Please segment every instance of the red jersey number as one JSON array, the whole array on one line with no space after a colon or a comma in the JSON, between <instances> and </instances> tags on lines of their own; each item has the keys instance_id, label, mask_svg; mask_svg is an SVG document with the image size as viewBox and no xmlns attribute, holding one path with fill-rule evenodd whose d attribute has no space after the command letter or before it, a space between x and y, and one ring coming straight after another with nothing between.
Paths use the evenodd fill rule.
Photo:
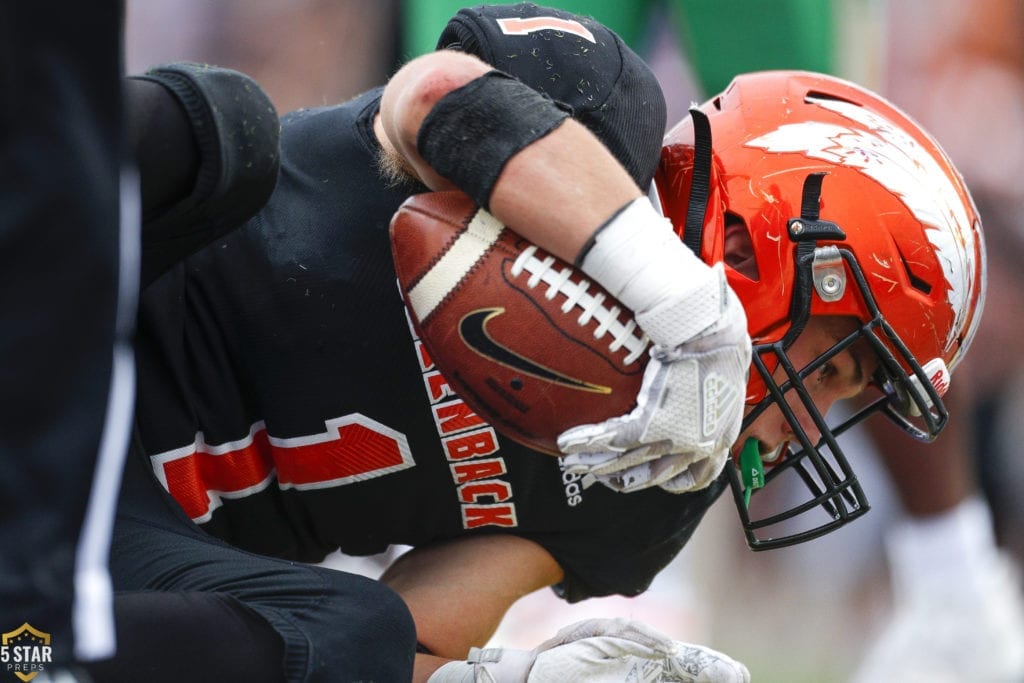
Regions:
<instances>
[{"instance_id":1,"label":"red jersey number","mask_svg":"<svg viewBox=\"0 0 1024 683\"><path fill-rule=\"evenodd\" d=\"M248 436L236 441L213 445L207 444L202 433L198 433L192 444L151 456L151 462L157 477L190 517L199 524L208 521L224 498L241 498L262 490L275 481L280 488L311 489L334 487L386 475L415 465L405 435L360 414L356 413L325 421L325 432L308 436L281 439L269 435L262 421L252 425Z\"/></svg>"}]
</instances>

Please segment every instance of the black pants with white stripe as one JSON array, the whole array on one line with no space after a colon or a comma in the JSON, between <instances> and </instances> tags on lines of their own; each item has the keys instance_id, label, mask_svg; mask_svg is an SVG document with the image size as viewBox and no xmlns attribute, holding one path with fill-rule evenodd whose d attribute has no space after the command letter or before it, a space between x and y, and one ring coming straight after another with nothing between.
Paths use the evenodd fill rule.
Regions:
<instances>
[{"instance_id":1,"label":"black pants with white stripe","mask_svg":"<svg viewBox=\"0 0 1024 683\"><path fill-rule=\"evenodd\" d=\"M12 632L26 623L50 636L53 662L110 655L114 642L106 564L114 504L128 432L132 387L132 361L128 343L134 312L137 264L130 261L138 236L130 208L122 211L121 56L123 8L120 0L88 2L42 0L0 4L0 89L5 104L0 109L0 550L0 632ZM128 189L123 197L130 203L137 194Z\"/></svg>"}]
</instances>

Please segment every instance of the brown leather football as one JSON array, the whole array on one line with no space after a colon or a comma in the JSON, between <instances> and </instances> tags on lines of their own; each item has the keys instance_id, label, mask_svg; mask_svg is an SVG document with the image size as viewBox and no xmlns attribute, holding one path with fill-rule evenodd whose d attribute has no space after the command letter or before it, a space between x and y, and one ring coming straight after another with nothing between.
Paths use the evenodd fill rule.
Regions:
<instances>
[{"instance_id":1,"label":"brown leather football","mask_svg":"<svg viewBox=\"0 0 1024 683\"><path fill-rule=\"evenodd\" d=\"M602 421L630 411L635 405L650 344L626 308L572 266L548 254L505 227L461 192L437 192L412 196L400 207L391 222L391 244L400 287L415 327L432 360L461 399L503 435L539 451L557 454L556 436L572 426Z\"/></svg>"}]
</instances>

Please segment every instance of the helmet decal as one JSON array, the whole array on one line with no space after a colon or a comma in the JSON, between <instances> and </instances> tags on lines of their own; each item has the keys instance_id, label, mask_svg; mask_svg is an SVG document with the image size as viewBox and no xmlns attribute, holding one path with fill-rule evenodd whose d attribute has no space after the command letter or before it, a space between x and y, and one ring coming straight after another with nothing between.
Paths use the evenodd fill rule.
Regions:
<instances>
[{"instance_id":1,"label":"helmet decal","mask_svg":"<svg viewBox=\"0 0 1024 683\"><path fill-rule=\"evenodd\" d=\"M976 294L973 290L978 280L974 229L965 207L961 192L941 165L920 143L895 124L869 109L840 100L807 96L806 102L827 109L857 124L849 127L818 121L808 121L782 125L773 131L749 141L745 145L779 153L791 152L857 169L881 185L898 198L925 228L925 233L935 249L949 288L948 297L955 318L946 340L947 351L962 333Z\"/></svg>"}]
</instances>

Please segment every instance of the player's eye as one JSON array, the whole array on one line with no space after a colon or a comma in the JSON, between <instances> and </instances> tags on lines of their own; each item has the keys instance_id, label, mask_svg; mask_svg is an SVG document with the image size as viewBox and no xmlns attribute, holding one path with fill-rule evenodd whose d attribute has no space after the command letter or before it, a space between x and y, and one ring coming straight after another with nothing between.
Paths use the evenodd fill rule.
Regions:
<instances>
[{"instance_id":1,"label":"player's eye","mask_svg":"<svg viewBox=\"0 0 1024 683\"><path fill-rule=\"evenodd\" d=\"M819 383L824 383L837 374L837 370L834 363L831 361L827 361L821 365L816 372L816 381Z\"/></svg>"}]
</instances>

